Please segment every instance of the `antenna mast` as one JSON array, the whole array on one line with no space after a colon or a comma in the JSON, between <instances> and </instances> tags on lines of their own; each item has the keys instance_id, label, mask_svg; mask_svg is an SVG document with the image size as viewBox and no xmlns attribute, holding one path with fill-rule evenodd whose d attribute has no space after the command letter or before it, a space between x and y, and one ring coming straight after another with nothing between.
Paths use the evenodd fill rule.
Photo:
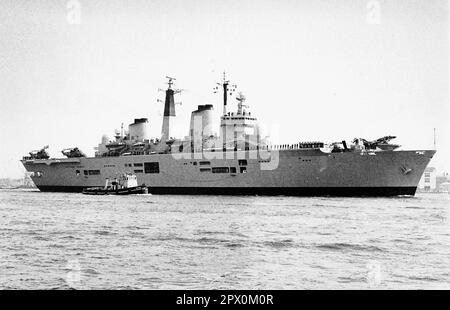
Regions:
<instances>
[{"instance_id":1,"label":"antenna mast","mask_svg":"<svg viewBox=\"0 0 450 310\"><path fill-rule=\"evenodd\" d=\"M223 104L224 106L223 111L223 115L226 115L227 113L227 106L228 92L230 96L231 96L236 89L237 87L237 85L231 85L230 87L230 81L226 79L226 75L224 71L223 74L223 79L222 83L217 83L217 85L219 85L214 88L214 93L216 93L218 92L218 86L221 86L222 86L223 90Z\"/></svg>"},{"instance_id":2,"label":"antenna mast","mask_svg":"<svg viewBox=\"0 0 450 310\"><path fill-rule=\"evenodd\" d=\"M167 84L169 85L168 88L169 89L171 89L172 85L175 83L172 81L177 79L172 77L167 76L166 77L168 80Z\"/></svg>"},{"instance_id":3,"label":"antenna mast","mask_svg":"<svg viewBox=\"0 0 450 310\"><path fill-rule=\"evenodd\" d=\"M434 150L436 150L436 128L433 128L434 140Z\"/></svg>"}]
</instances>

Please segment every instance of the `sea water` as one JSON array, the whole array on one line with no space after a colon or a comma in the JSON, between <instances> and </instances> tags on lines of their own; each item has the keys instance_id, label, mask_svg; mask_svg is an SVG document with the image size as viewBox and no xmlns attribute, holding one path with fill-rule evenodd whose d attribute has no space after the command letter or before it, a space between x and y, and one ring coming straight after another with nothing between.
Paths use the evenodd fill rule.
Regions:
<instances>
[{"instance_id":1,"label":"sea water","mask_svg":"<svg viewBox=\"0 0 450 310\"><path fill-rule=\"evenodd\" d=\"M450 194L418 194L414 197L377 198L295 197L138 195L134 196L92 196L70 193L42 193L36 190L0 190L0 289L436 289L450 289L450 228L449 224Z\"/></svg>"}]
</instances>

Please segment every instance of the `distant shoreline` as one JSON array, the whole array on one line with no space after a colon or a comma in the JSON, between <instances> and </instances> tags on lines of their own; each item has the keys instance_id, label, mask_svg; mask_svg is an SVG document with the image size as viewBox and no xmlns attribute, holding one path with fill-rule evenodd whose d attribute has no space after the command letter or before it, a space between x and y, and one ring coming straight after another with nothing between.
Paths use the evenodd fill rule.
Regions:
<instances>
[{"instance_id":1,"label":"distant shoreline","mask_svg":"<svg viewBox=\"0 0 450 310\"><path fill-rule=\"evenodd\" d=\"M25 186L20 186L16 187L0 187L0 190L6 190L21 189L37 189L37 187L33 186L35 187Z\"/></svg>"}]
</instances>

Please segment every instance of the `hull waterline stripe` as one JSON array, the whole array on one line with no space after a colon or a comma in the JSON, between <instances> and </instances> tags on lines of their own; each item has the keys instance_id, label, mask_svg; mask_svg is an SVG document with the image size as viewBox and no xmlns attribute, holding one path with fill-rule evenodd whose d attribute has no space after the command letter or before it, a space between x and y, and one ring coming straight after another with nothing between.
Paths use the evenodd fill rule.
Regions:
<instances>
[{"instance_id":1,"label":"hull waterline stripe","mask_svg":"<svg viewBox=\"0 0 450 310\"><path fill-rule=\"evenodd\" d=\"M287 196L344 196L348 197L357 196L375 196L384 197L404 195L414 195L416 191L416 187L302 187L298 188L294 187L273 187L269 188L253 187L149 187L149 193L154 194L189 195L249 195L272 196L284 195ZM38 186L39 190L43 192L82 192L84 187L70 186Z\"/></svg>"}]
</instances>

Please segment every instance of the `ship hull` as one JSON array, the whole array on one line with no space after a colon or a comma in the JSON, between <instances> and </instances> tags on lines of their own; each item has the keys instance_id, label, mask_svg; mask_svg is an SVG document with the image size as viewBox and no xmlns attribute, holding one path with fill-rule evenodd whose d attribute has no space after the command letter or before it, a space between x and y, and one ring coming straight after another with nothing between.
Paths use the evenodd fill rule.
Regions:
<instances>
[{"instance_id":1,"label":"ship hull","mask_svg":"<svg viewBox=\"0 0 450 310\"><path fill-rule=\"evenodd\" d=\"M79 192L88 187L102 186L107 178L113 178L124 173L135 173L140 185L145 184L151 194L216 195L249 195L328 196L383 196L414 195L422 174L435 152L431 150L425 151L401 151L325 153L319 150L285 150L270 152L262 156L257 151L239 152L192 154L184 155L162 154L91 158L35 160L22 160L27 171L37 173L32 179L41 191L70 192Z\"/></svg>"},{"instance_id":2,"label":"ship hull","mask_svg":"<svg viewBox=\"0 0 450 310\"><path fill-rule=\"evenodd\" d=\"M305 187L301 188L291 187L278 188L278 187L267 188L249 187L234 188L208 187L150 187L149 192L153 194L186 195L239 195L276 196L325 196L348 197L383 197L407 195L414 195L416 191L416 187L329 187L315 187L311 188ZM68 192L79 193L84 191L85 187L69 186L46 186L44 185L37 188L43 192Z\"/></svg>"}]
</instances>

